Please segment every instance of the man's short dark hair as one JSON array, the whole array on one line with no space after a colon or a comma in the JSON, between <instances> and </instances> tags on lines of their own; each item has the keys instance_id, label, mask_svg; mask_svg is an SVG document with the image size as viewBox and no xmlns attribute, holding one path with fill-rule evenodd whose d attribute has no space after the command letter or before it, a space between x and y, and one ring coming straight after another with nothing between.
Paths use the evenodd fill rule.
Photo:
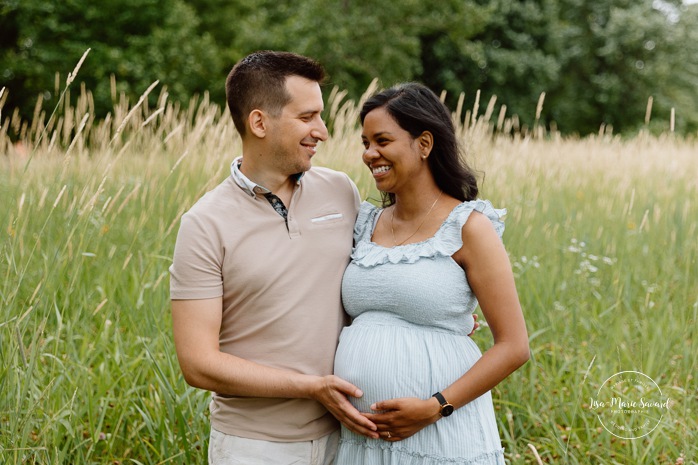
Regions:
<instances>
[{"instance_id":1,"label":"man's short dark hair","mask_svg":"<svg viewBox=\"0 0 698 465\"><path fill-rule=\"evenodd\" d=\"M279 116L284 106L290 102L291 96L287 93L285 83L287 76L299 76L320 83L325 79L325 72L322 66L316 61L307 57L288 52L270 51L258 51L249 55L237 63L230 72L226 81L226 88L227 104L236 128L242 137L246 134L245 121L252 110L260 109L274 116Z\"/></svg>"}]
</instances>

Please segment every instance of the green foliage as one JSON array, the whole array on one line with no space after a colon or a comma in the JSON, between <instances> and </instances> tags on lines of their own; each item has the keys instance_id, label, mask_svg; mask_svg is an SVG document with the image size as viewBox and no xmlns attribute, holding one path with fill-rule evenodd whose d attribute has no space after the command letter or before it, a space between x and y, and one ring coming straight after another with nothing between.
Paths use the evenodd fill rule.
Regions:
<instances>
[{"instance_id":1,"label":"green foliage","mask_svg":"<svg viewBox=\"0 0 698 465\"><path fill-rule=\"evenodd\" d=\"M239 23L230 48L240 52L240 57L256 49L283 49L311 56L323 63L330 75L330 83L348 91L350 96L358 97L377 76L387 85L421 77L426 72L422 58L427 52L423 38L440 35L449 40L467 40L478 16L471 2L420 2L413 0L398 2L386 2L376 9L375 2L364 0L308 0L290 4L268 0L261 2L248 19Z\"/></svg>"},{"instance_id":2,"label":"green foliage","mask_svg":"<svg viewBox=\"0 0 698 465\"><path fill-rule=\"evenodd\" d=\"M682 129L693 131L698 128L695 109L698 98L692 90L698 86L698 73L693 59L698 53L695 10L683 12L677 22L671 14L656 9L653 1L597 0L593 1L561 0L559 29L556 40L563 45L560 55L561 77L550 90L549 117L566 130L586 133L596 131L600 124L608 124L620 131L634 130L644 122L647 100L652 95L655 103L654 117L669 122L669 108L674 107L679 111Z\"/></svg>"},{"instance_id":3,"label":"green foliage","mask_svg":"<svg viewBox=\"0 0 698 465\"><path fill-rule=\"evenodd\" d=\"M645 124L648 97L654 98L649 129L660 132L668 128L672 107L676 113L675 130L685 134L698 130L698 5L684 6L680 0L521 0L405 0L376 4L367 0L299 0L294 2L235 0L107 0L97 3L87 0L48 2L41 0L0 0L0 83L10 91L6 108L19 107L24 118L31 118L38 94L49 108L55 104L60 86L86 48L93 49L78 76L94 94L94 112L102 118L122 91L134 100L156 79L167 88L169 97L186 104L193 95L208 92L213 102L225 106L224 77L235 62L252 51L263 49L287 50L314 57L324 64L330 76L328 94L335 85L357 99L376 77L383 86L410 80L422 81L438 93L447 90L447 102L453 106L463 92L467 108L473 106L478 89L484 102L496 95L498 105L507 105L507 115L517 114L522 125L534 126L539 95L546 93L540 123L554 124L565 133L595 134L602 124L618 132L633 133Z\"/></svg>"},{"instance_id":4,"label":"green foliage","mask_svg":"<svg viewBox=\"0 0 698 465\"><path fill-rule=\"evenodd\" d=\"M94 94L96 114L103 116L113 105L115 96L110 86L110 76L115 76L117 93L123 92L131 98L139 96L156 80L166 87L172 98L186 102L194 93L203 93L214 83L219 83L221 77L208 74L211 69L218 70L220 60L210 35L197 33L197 21L192 9L183 0L116 0L98 3L87 0L74 0L58 2L48 2L41 0L23 0L3 3L0 27L3 31L0 47L0 74L3 83L9 90L8 108L19 107L25 117L31 116L37 95L41 94L47 106L51 107L57 102L59 90L65 83L65 78L87 48L91 48L90 54L80 71L79 78Z\"/></svg>"},{"instance_id":5,"label":"green foliage","mask_svg":"<svg viewBox=\"0 0 698 465\"><path fill-rule=\"evenodd\" d=\"M437 59L443 62L438 75L425 75L425 80L435 89L442 83L444 89L457 96L461 92L466 92L469 103L473 103L475 91L479 89L484 99L496 96L499 103L507 105L508 114L517 114L526 121L533 121L537 101L541 93L547 91L559 77L559 65L557 52L551 38L557 12L556 2L549 0L514 2L503 0L479 1L486 10L486 18L481 31L468 41L463 40L449 44L441 43L435 48L433 56L425 59Z\"/></svg>"}]
</instances>

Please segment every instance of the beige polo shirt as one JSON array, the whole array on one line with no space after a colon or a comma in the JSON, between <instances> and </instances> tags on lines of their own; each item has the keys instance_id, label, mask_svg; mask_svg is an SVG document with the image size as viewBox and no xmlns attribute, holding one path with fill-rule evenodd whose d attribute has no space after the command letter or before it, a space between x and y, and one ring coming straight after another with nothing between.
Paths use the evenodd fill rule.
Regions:
<instances>
[{"instance_id":1,"label":"beige polo shirt","mask_svg":"<svg viewBox=\"0 0 698 465\"><path fill-rule=\"evenodd\" d=\"M340 297L341 280L351 252L353 227L360 201L357 189L346 174L323 168L313 168L302 176L295 189L288 210L287 224L264 197L241 185L231 176L199 200L182 218L171 270L171 299L205 299L223 296L220 348L224 352L268 366L311 375L327 375L333 373L333 362L339 334L346 321ZM249 438L276 441L300 441L316 439L335 430L338 423L320 403L309 399L251 398L213 393L210 407L212 427L224 433Z\"/></svg>"}]
</instances>

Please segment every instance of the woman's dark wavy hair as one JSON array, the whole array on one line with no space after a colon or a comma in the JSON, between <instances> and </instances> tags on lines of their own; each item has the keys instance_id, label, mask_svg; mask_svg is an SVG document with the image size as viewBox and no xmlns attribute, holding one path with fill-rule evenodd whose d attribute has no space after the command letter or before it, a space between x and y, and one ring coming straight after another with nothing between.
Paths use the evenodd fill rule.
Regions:
<instances>
[{"instance_id":1,"label":"woman's dark wavy hair","mask_svg":"<svg viewBox=\"0 0 698 465\"><path fill-rule=\"evenodd\" d=\"M360 112L360 118L362 126L366 116L372 110L383 107L393 117L400 127L416 138L427 130L433 135L434 145L427 160L437 185L445 193L461 201L474 200L478 194L477 180L474 172L462 158L451 115L448 109L430 89L420 83L403 83L382 91L374 95L365 102ZM382 192L383 207L391 205L395 202L394 194Z\"/></svg>"}]
</instances>

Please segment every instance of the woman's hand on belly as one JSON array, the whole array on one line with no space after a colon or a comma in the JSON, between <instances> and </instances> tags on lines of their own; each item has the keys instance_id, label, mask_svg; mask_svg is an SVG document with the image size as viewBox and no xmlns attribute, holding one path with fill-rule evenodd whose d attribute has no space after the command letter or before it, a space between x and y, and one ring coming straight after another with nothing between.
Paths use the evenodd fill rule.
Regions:
<instances>
[{"instance_id":1,"label":"woman's hand on belly","mask_svg":"<svg viewBox=\"0 0 698 465\"><path fill-rule=\"evenodd\" d=\"M397 398L379 402L371 405L371 409L380 413L364 413L363 415L377 426L380 438L391 442L398 441L410 437L429 425L441 419L438 400L433 397L427 400L411 397Z\"/></svg>"}]
</instances>

